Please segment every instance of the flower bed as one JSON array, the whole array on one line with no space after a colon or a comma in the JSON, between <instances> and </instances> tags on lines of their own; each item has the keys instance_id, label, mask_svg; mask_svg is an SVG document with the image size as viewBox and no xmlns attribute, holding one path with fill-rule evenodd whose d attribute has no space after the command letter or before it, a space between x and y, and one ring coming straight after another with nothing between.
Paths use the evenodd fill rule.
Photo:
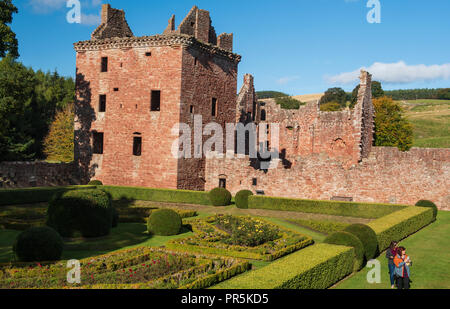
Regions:
<instances>
[{"instance_id":1,"label":"flower bed","mask_svg":"<svg viewBox=\"0 0 450 309\"><path fill-rule=\"evenodd\" d=\"M214 254L259 260L271 261L288 254L303 248L312 244L313 240L306 236L271 223L264 220L250 217L246 217L223 215L217 215L201 220L195 220L190 222L194 235L190 237L182 239L178 239L170 241L167 246L172 249L188 251Z\"/></svg>"},{"instance_id":2,"label":"flower bed","mask_svg":"<svg viewBox=\"0 0 450 309\"><path fill-rule=\"evenodd\" d=\"M112 288L128 288L133 289L137 288L158 289L189 288L204 288L232 277L249 269L251 264L236 259L201 255L197 254L173 252L162 249L142 247L121 251L97 257L81 260L81 284L68 284L67 279L67 262L58 262L54 264L29 264L5 265L0 267L0 288L14 289L23 288L36 288L40 289L57 288L93 288L97 289Z\"/></svg>"}]
</instances>

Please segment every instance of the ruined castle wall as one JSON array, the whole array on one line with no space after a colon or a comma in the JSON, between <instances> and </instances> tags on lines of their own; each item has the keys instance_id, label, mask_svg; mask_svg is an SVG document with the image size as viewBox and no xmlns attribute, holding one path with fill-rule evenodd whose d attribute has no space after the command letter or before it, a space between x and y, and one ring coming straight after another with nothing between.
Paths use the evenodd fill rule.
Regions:
<instances>
[{"instance_id":1,"label":"ruined castle wall","mask_svg":"<svg viewBox=\"0 0 450 309\"><path fill-rule=\"evenodd\" d=\"M90 50L77 53L77 95L75 131L76 141L75 155L80 165L86 167L89 179L93 175L105 184L173 188L177 188L177 161L171 154L171 129L179 120L179 110L181 86L182 46L155 46L153 47L117 48L101 50ZM104 154L92 154L92 131L104 132ZM152 90L161 90L161 110L157 112L150 110ZM142 156L133 156L133 136L142 136ZM99 94L105 94L107 98L106 113L99 113ZM108 57L108 72L100 73L101 57Z\"/></svg>"},{"instance_id":2,"label":"ruined castle wall","mask_svg":"<svg viewBox=\"0 0 450 309\"><path fill-rule=\"evenodd\" d=\"M195 48L187 48L183 50L183 68L182 75L180 121L189 125L193 130L193 126L194 115L202 115L203 127L210 122L214 122L220 124L224 129L227 123L235 123L236 113L235 107L236 103L237 81L237 62L231 60L226 58L212 55ZM201 159L180 159L178 165L178 189L204 190L205 180L205 160L203 155ZM212 102L213 98L217 99L217 105L216 116L212 117ZM195 149L192 143L191 155L194 155ZM203 141L204 143L210 136L204 136ZM225 150L225 139L223 146ZM191 105L193 112L191 114Z\"/></svg>"},{"instance_id":3,"label":"ruined castle wall","mask_svg":"<svg viewBox=\"0 0 450 309\"><path fill-rule=\"evenodd\" d=\"M397 148L383 147L373 147L369 157L364 159L359 163L347 168L339 161L331 158L324 153L298 157L290 169L285 169L280 162L277 169L270 170L266 173L254 169L250 166L248 158L222 159L208 159L206 167L207 182L206 191L218 186L220 177L227 180L227 189L236 194L240 189L260 190L264 191L265 195L272 196L312 199L329 200L335 197L353 198L353 201L409 204L414 205L419 199L427 199L436 203L441 210L450 210L450 149L426 149L414 148L407 152L400 152ZM253 178L257 179L257 185L253 186Z\"/></svg>"},{"instance_id":4,"label":"ruined castle wall","mask_svg":"<svg viewBox=\"0 0 450 309\"><path fill-rule=\"evenodd\" d=\"M79 176L74 164L59 163L57 164L42 162L2 162L0 165L0 188L17 188L36 187L59 186L75 185L80 184Z\"/></svg>"}]
</instances>

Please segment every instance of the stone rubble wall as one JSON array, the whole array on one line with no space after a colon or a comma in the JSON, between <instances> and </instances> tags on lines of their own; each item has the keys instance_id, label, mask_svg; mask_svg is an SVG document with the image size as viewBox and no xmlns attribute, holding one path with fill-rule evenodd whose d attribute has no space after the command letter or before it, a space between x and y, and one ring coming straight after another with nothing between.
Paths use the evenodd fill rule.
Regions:
<instances>
[{"instance_id":1,"label":"stone rubble wall","mask_svg":"<svg viewBox=\"0 0 450 309\"><path fill-rule=\"evenodd\" d=\"M342 198L351 198L355 201L385 203L396 203L413 205L422 198L435 202L440 210L450 210L450 149L428 149L414 148L407 152L400 152L397 148L385 147L373 147L369 157L348 168L339 161L330 157L324 153L305 156L298 156L289 169L284 168L283 162L279 162L278 167L265 172L251 167L248 157L243 157L230 159L224 158L208 159L206 163L206 173L207 177L206 190L210 190L219 185L219 179L226 179L227 189L234 194L243 189L264 191L265 195L282 197L327 200ZM254 177L257 182L257 186L252 186Z\"/></svg>"},{"instance_id":2,"label":"stone rubble wall","mask_svg":"<svg viewBox=\"0 0 450 309\"><path fill-rule=\"evenodd\" d=\"M76 170L74 164L59 163L57 164L42 162L2 162L0 165L0 188L17 188L36 187L59 186L76 185L81 184Z\"/></svg>"}]
</instances>

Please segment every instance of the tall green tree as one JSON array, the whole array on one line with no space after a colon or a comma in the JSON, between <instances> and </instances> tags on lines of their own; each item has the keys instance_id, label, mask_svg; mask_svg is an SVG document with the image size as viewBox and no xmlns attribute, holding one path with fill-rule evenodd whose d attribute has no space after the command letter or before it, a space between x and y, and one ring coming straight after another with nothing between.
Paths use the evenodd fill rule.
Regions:
<instances>
[{"instance_id":1,"label":"tall green tree","mask_svg":"<svg viewBox=\"0 0 450 309\"><path fill-rule=\"evenodd\" d=\"M8 24L12 24L13 14L18 12L17 8L13 5L11 0L0 0L0 58L4 58L7 54L16 59L19 55L18 50L18 42L15 34L12 30Z\"/></svg>"},{"instance_id":2,"label":"tall green tree","mask_svg":"<svg viewBox=\"0 0 450 309\"><path fill-rule=\"evenodd\" d=\"M386 146L397 147L402 151L407 151L413 146L413 127L404 116L403 111L399 103L392 100L392 98L384 96L373 100L373 102L376 114L375 121L375 138L374 140L375 146Z\"/></svg>"},{"instance_id":3,"label":"tall green tree","mask_svg":"<svg viewBox=\"0 0 450 309\"><path fill-rule=\"evenodd\" d=\"M329 103L335 103L339 104L342 108L346 107L347 97L347 93L341 88L331 88L326 91L324 95L320 100L320 105L323 105Z\"/></svg>"},{"instance_id":4,"label":"tall green tree","mask_svg":"<svg viewBox=\"0 0 450 309\"><path fill-rule=\"evenodd\" d=\"M372 81L371 87L372 93L372 97L373 99L382 97L386 94L385 93L380 82L376 81ZM355 87L352 93L351 99L351 103L350 107L352 108L356 105L358 97L359 89L360 89L360 85L359 85Z\"/></svg>"},{"instance_id":5,"label":"tall green tree","mask_svg":"<svg viewBox=\"0 0 450 309\"><path fill-rule=\"evenodd\" d=\"M31 123L34 123L36 100L35 89L37 82L33 71L18 63L11 56L7 55L0 62L0 161L23 160L32 159L36 153L35 142L35 131Z\"/></svg>"}]
</instances>

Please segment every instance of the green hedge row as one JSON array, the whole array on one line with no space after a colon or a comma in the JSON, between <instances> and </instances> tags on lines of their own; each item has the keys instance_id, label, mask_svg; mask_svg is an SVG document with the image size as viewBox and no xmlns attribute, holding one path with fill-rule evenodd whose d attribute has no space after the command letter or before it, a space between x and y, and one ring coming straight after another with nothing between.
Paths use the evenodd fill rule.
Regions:
<instances>
[{"instance_id":1,"label":"green hedge row","mask_svg":"<svg viewBox=\"0 0 450 309\"><path fill-rule=\"evenodd\" d=\"M29 204L47 202L51 199L51 197L57 193L62 193L73 190L86 189L95 189L95 186L68 186L66 187L37 187L33 188L13 189L0 189L0 206L10 205Z\"/></svg>"},{"instance_id":2,"label":"green hedge row","mask_svg":"<svg viewBox=\"0 0 450 309\"><path fill-rule=\"evenodd\" d=\"M164 189L160 189L137 187L102 186L101 189L104 190L112 196L113 200L127 199L128 200L137 200L161 202L207 205L211 205L208 192L182 190Z\"/></svg>"},{"instance_id":3,"label":"green hedge row","mask_svg":"<svg viewBox=\"0 0 450 309\"><path fill-rule=\"evenodd\" d=\"M304 249L272 263L267 267L260 268L224 282L213 287L215 289L324 289L329 287L353 272L354 258L354 249L349 247L340 246L325 244L317 244Z\"/></svg>"},{"instance_id":4,"label":"green hedge row","mask_svg":"<svg viewBox=\"0 0 450 309\"><path fill-rule=\"evenodd\" d=\"M311 229L325 234L331 234L331 233L344 230L344 229L352 224L349 223L341 222L325 220L310 220L296 219L292 219L294 220L289 220L289 221L294 223Z\"/></svg>"},{"instance_id":5,"label":"green hedge row","mask_svg":"<svg viewBox=\"0 0 450 309\"><path fill-rule=\"evenodd\" d=\"M293 211L309 213L315 213L332 215L353 217L373 219L379 218L408 207L405 205L385 204L367 203L343 202L339 201L324 201L314 200L294 199L274 197L258 196L249 196L249 208L288 211Z\"/></svg>"},{"instance_id":6,"label":"green hedge row","mask_svg":"<svg viewBox=\"0 0 450 309\"><path fill-rule=\"evenodd\" d=\"M405 238L421 229L434 221L433 209L420 207L409 207L404 209L368 223L367 225L373 229L377 235L379 250L381 252L388 248L392 240L393 241L399 241Z\"/></svg>"}]
</instances>

